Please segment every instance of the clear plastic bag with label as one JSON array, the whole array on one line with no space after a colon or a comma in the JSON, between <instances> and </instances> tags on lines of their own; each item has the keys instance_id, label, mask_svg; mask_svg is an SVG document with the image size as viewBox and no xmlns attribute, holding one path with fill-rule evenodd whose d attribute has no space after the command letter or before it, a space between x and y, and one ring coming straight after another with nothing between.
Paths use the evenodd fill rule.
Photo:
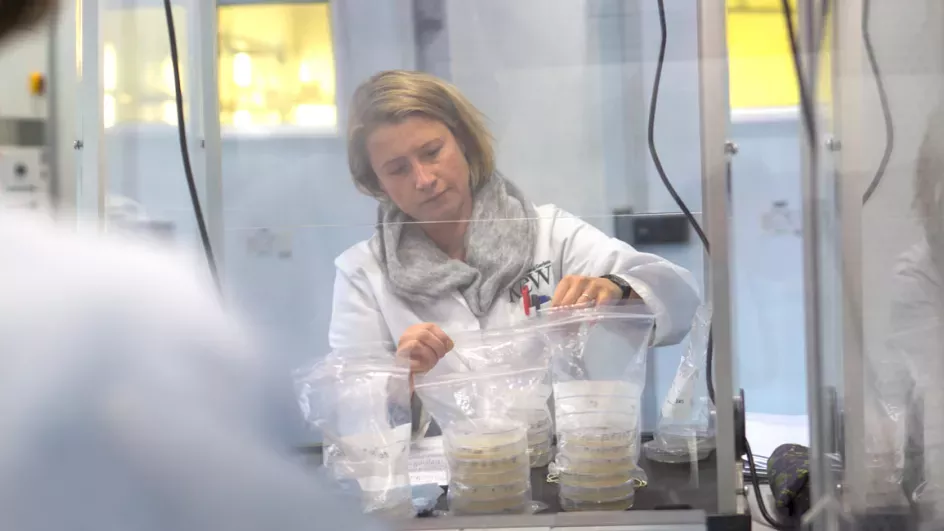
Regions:
<instances>
[{"instance_id":1,"label":"clear plastic bag with label","mask_svg":"<svg viewBox=\"0 0 944 531\"><path fill-rule=\"evenodd\" d=\"M454 351L458 359L462 359L471 369L478 370L491 365L507 363L507 360L528 359L540 359L548 356L544 352L544 343L538 335L531 332L515 328L488 331L476 331L456 333L451 336L455 344ZM509 417L522 421L527 425L528 453L531 468L540 468L548 465L553 455L553 420L549 405L552 389L549 372L544 383L533 388L522 389L517 392L509 391L510 408L508 412Z\"/></svg>"},{"instance_id":2,"label":"clear plastic bag with label","mask_svg":"<svg viewBox=\"0 0 944 531\"><path fill-rule=\"evenodd\" d=\"M707 458L715 450L714 408L708 396L704 370L706 365L711 319L711 306L703 305L697 310L688 338L686 350L682 357L675 377L660 411L660 416L654 439L643 446L648 459L666 463L689 463Z\"/></svg>"},{"instance_id":3,"label":"clear plastic bag with label","mask_svg":"<svg viewBox=\"0 0 944 531\"><path fill-rule=\"evenodd\" d=\"M528 514L542 508L532 500L528 438L529 424L526 418L516 414L523 404L523 396L540 396L548 381L548 356L540 341L533 342L538 348L523 349L519 346L526 342L527 328L483 335L476 341L455 339L456 346L428 373L416 377L415 390L433 418L442 429L444 449L449 468L448 497L450 512L457 515L510 514Z\"/></svg>"},{"instance_id":4,"label":"clear plastic bag with label","mask_svg":"<svg viewBox=\"0 0 944 531\"><path fill-rule=\"evenodd\" d=\"M324 439L325 465L337 480L349 484L355 481L360 491L365 511L391 517L410 517L414 514L408 469L411 423L409 368L403 360L399 360L383 349L335 351L313 365L295 371L296 390L302 412L308 423L321 431Z\"/></svg>"},{"instance_id":5,"label":"clear plastic bag with label","mask_svg":"<svg viewBox=\"0 0 944 531\"><path fill-rule=\"evenodd\" d=\"M655 318L643 304L630 303L612 306L558 308L539 312L532 328L540 334L550 355L557 441L557 455L554 463L560 486L561 508L568 511L589 510L625 510L633 505L635 489L647 482L646 474L638 465L640 446L641 409L640 404L646 377L646 358Z\"/></svg>"}]
</instances>

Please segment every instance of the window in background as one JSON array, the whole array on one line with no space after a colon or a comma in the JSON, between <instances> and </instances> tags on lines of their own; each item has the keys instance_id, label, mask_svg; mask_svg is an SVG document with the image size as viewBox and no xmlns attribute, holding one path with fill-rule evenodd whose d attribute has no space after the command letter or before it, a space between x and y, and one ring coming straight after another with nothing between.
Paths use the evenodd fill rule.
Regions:
<instances>
[{"instance_id":1,"label":"window in background","mask_svg":"<svg viewBox=\"0 0 944 531\"><path fill-rule=\"evenodd\" d=\"M729 58L729 89L731 109L754 109L798 106L799 98L791 50L780 0L727 0L727 42ZM830 100L830 32L827 31L823 41L818 80L817 93L820 102ZM790 4L796 15L796 0L790 0ZM794 16L795 25L798 19Z\"/></svg>"},{"instance_id":2,"label":"window in background","mask_svg":"<svg viewBox=\"0 0 944 531\"><path fill-rule=\"evenodd\" d=\"M165 15L162 7L120 8L103 10L101 17L101 28L103 43L102 67L104 99L103 118L105 127L126 123L158 123L177 124L173 71L170 56ZM173 11L177 30L177 41L182 63L189 57L186 27L186 11L180 7L174 7ZM186 95L186 66L181 64L181 84Z\"/></svg>"},{"instance_id":3,"label":"window in background","mask_svg":"<svg viewBox=\"0 0 944 531\"><path fill-rule=\"evenodd\" d=\"M219 7L219 80L221 124L238 129L290 125L335 132L338 124L335 89L335 73L329 4L320 2L296 4L255 4L223 6Z\"/></svg>"}]
</instances>

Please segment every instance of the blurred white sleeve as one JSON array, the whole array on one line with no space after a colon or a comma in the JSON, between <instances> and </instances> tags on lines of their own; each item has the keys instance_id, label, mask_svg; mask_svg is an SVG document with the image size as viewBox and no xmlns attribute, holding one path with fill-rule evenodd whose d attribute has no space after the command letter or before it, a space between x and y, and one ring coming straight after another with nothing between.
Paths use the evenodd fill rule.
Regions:
<instances>
[{"instance_id":1,"label":"blurred white sleeve","mask_svg":"<svg viewBox=\"0 0 944 531\"><path fill-rule=\"evenodd\" d=\"M0 363L0 444L0 529L30 531L223 531L376 529L356 504L315 479L265 432L262 409L267 394L262 359L242 331L220 308L212 294L187 275L177 275L148 262L124 263L120 267L99 269L78 279L83 284L56 281L45 302L30 305L25 296L15 319L0 320L0 338L5 346Z\"/></svg>"}]
</instances>

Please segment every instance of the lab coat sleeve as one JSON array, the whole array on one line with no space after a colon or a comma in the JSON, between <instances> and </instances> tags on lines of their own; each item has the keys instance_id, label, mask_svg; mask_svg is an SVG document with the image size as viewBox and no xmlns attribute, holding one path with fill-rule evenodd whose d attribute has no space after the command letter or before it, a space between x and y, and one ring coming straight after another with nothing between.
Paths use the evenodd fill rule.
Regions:
<instances>
[{"instance_id":1,"label":"lab coat sleeve","mask_svg":"<svg viewBox=\"0 0 944 531\"><path fill-rule=\"evenodd\" d=\"M21 301L20 326L4 328L4 351L0 358L0 427L5 443L0 445L0 529L46 531L69 529L131 529L145 531L368 529L381 528L362 514L357 502L342 495L328 483L313 479L270 433L263 418L275 378L267 376L269 362L241 324L224 313L211 289L160 257L138 252L130 246L62 257L71 248L59 247L47 255L72 269L57 269L43 255L36 275L55 291ZM285 387L283 374L277 384Z\"/></svg>"},{"instance_id":2,"label":"lab coat sleeve","mask_svg":"<svg viewBox=\"0 0 944 531\"><path fill-rule=\"evenodd\" d=\"M358 345L381 343L395 344L381 312L366 275L360 270L349 272L339 267L335 280L331 321L329 329L329 341L332 351Z\"/></svg>"},{"instance_id":3,"label":"lab coat sleeve","mask_svg":"<svg viewBox=\"0 0 944 531\"><path fill-rule=\"evenodd\" d=\"M912 250L899 260L892 281L888 286L891 295L890 330L884 349L879 347L867 349L867 388L865 409L866 427L866 451L875 471L870 479L874 482L901 477L902 485L909 492L917 486L924 474L923 449L920 445L913 447L914 441L924 441L926 430L924 419L931 418L920 414L929 391L938 387L938 361L944 338L944 324L940 301L942 287L936 279L938 275L929 273L932 268L929 257L920 253L925 250ZM869 485L875 489L881 485Z\"/></svg>"},{"instance_id":4,"label":"lab coat sleeve","mask_svg":"<svg viewBox=\"0 0 944 531\"><path fill-rule=\"evenodd\" d=\"M344 261L340 259L335 284L332 316L329 332L329 340L332 350L337 350L358 345L384 343L392 350L398 342L392 336L377 303L365 274L360 269L350 274L340 264ZM411 398L412 420L412 434L414 439L424 436L430 424L430 417L415 393Z\"/></svg>"},{"instance_id":5,"label":"lab coat sleeve","mask_svg":"<svg viewBox=\"0 0 944 531\"><path fill-rule=\"evenodd\" d=\"M700 303L700 297L694 279L689 271L653 254L641 253L626 243L608 236L597 228L566 212L558 209L555 213L552 236L561 253L562 276L572 275L595 276L613 274L625 279L646 304L655 317L654 346L674 344L680 342L689 332L695 312Z\"/></svg>"}]
</instances>

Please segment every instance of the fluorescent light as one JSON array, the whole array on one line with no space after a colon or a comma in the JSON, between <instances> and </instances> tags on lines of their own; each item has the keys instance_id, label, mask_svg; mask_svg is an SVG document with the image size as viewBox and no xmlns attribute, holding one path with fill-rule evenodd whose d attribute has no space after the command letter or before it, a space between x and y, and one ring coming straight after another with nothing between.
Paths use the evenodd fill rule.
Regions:
<instances>
[{"instance_id":1,"label":"fluorescent light","mask_svg":"<svg viewBox=\"0 0 944 531\"><path fill-rule=\"evenodd\" d=\"M166 101L161 105L162 111L162 120L166 123L172 125L177 125L178 121L176 101Z\"/></svg>"},{"instance_id":2,"label":"fluorescent light","mask_svg":"<svg viewBox=\"0 0 944 531\"><path fill-rule=\"evenodd\" d=\"M249 54L240 52L233 57L233 80L236 85L240 87L249 87L252 83L252 60Z\"/></svg>"},{"instance_id":3,"label":"fluorescent light","mask_svg":"<svg viewBox=\"0 0 944 531\"><path fill-rule=\"evenodd\" d=\"M233 113L233 125L240 128L244 127L248 127L252 125L252 116L250 112L246 110L238 110Z\"/></svg>"},{"instance_id":4,"label":"fluorescent light","mask_svg":"<svg viewBox=\"0 0 944 531\"><path fill-rule=\"evenodd\" d=\"M112 92L116 90L117 86L117 60L116 51L114 45L110 43L105 43L103 51L103 80L104 90L108 92Z\"/></svg>"},{"instance_id":5,"label":"fluorescent light","mask_svg":"<svg viewBox=\"0 0 944 531\"><path fill-rule=\"evenodd\" d=\"M109 94L104 95L103 108L103 124L105 128L110 128L114 126L116 122L116 100L114 96Z\"/></svg>"},{"instance_id":6,"label":"fluorescent light","mask_svg":"<svg viewBox=\"0 0 944 531\"><path fill-rule=\"evenodd\" d=\"M337 124L337 107L332 105L299 104L294 109L294 120L297 125L312 127L335 127Z\"/></svg>"}]
</instances>

